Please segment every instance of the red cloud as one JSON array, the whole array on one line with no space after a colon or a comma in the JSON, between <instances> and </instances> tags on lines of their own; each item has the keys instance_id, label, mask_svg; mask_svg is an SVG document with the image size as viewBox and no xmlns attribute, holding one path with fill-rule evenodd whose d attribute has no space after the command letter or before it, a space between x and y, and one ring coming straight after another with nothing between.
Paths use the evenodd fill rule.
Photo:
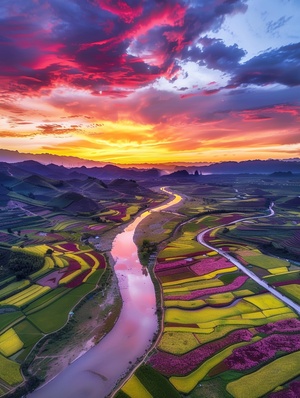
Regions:
<instances>
[{"instance_id":1,"label":"red cloud","mask_svg":"<svg viewBox=\"0 0 300 398\"><path fill-rule=\"evenodd\" d=\"M142 4L138 4L133 7L130 7L125 1L119 0L98 0L97 2L100 7L104 10L109 11L109 12L118 16L127 23L132 23L136 18L142 14L143 10Z\"/></svg>"}]
</instances>

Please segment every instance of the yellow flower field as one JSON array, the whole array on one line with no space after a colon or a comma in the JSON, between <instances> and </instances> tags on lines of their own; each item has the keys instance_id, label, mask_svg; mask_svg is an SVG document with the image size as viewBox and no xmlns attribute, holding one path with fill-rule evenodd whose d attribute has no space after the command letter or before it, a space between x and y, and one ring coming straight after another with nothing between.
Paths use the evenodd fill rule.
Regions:
<instances>
[{"instance_id":1,"label":"yellow flower field","mask_svg":"<svg viewBox=\"0 0 300 398\"><path fill-rule=\"evenodd\" d=\"M177 292L188 292L194 290L204 289L214 287L224 286L223 282L217 279L213 280L202 280L193 282L189 282L185 284L182 283L177 286L176 285L169 288L163 288L163 292L164 294L171 293L173 294Z\"/></svg>"},{"instance_id":2,"label":"yellow flower field","mask_svg":"<svg viewBox=\"0 0 300 398\"><path fill-rule=\"evenodd\" d=\"M228 326L232 327L237 326L238 328L264 325L265 324L271 322L275 322L284 319L297 318L297 315L291 310L287 308L285 313L273 315L266 318L261 316L261 312L259 311L253 313L253 317L256 316L255 318L244 319L245 315L244 314L237 316L229 317L225 319L217 319L212 321L206 322L202 322L197 324L198 327L185 327L184 324L177 326L169 326L164 328L164 331L171 332L183 331L183 332L206 333L212 333L216 327L221 326Z\"/></svg>"},{"instance_id":3,"label":"yellow flower field","mask_svg":"<svg viewBox=\"0 0 300 398\"><path fill-rule=\"evenodd\" d=\"M233 293L234 296L237 297L243 297L250 296L254 295L254 292L248 289L243 289L239 290L235 290Z\"/></svg>"},{"instance_id":4,"label":"yellow flower field","mask_svg":"<svg viewBox=\"0 0 300 398\"><path fill-rule=\"evenodd\" d=\"M13 328L11 328L8 330L0 335L0 352L6 357L8 357L14 354L20 350L23 346L24 345L17 334Z\"/></svg>"},{"instance_id":5,"label":"yellow flower field","mask_svg":"<svg viewBox=\"0 0 300 398\"><path fill-rule=\"evenodd\" d=\"M176 308L167 308L165 314L165 322L172 322L184 324L188 324L195 323L200 325L204 322L206 324L211 321L215 321L224 320L229 317L232 317L246 313L256 312L257 308L252 304L241 300L236 305L228 307L220 308L203 308L198 310L190 311L185 310Z\"/></svg>"},{"instance_id":6,"label":"yellow flower field","mask_svg":"<svg viewBox=\"0 0 300 398\"><path fill-rule=\"evenodd\" d=\"M299 303L300 301L300 285L298 284L291 284L289 285L281 286L280 285L279 290L288 296L292 296L292 299L295 301Z\"/></svg>"},{"instance_id":7,"label":"yellow flower field","mask_svg":"<svg viewBox=\"0 0 300 398\"><path fill-rule=\"evenodd\" d=\"M14 295L5 300L0 301L0 305L6 304L10 305L21 306L44 294L47 291L51 288L47 286L33 285L26 289L21 292Z\"/></svg>"},{"instance_id":8,"label":"yellow flower field","mask_svg":"<svg viewBox=\"0 0 300 398\"><path fill-rule=\"evenodd\" d=\"M264 310L262 311L265 316L267 317L271 317L275 315L281 315L287 313L289 313L291 310L286 306L278 308Z\"/></svg>"},{"instance_id":9,"label":"yellow flower field","mask_svg":"<svg viewBox=\"0 0 300 398\"><path fill-rule=\"evenodd\" d=\"M260 310L264 310L278 308L286 306L283 302L270 293L265 293L263 294L257 295L249 297L244 298L244 300L257 306Z\"/></svg>"},{"instance_id":10,"label":"yellow flower field","mask_svg":"<svg viewBox=\"0 0 300 398\"><path fill-rule=\"evenodd\" d=\"M228 273L233 272L237 270L237 266L231 266L233 267L224 268L210 272L206 274L200 276L196 276L191 278L184 279L173 281L166 282L162 283L162 286L165 287L176 286L176 285L180 286L184 284L191 283L193 283L197 281L206 280L215 278L218 274Z\"/></svg>"},{"instance_id":11,"label":"yellow flower field","mask_svg":"<svg viewBox=\"0 0 300 398\"><path fill-rule=\"evenodd\" d=\"M186 255L200 251L207 251L207 248L198 243L195 238L196 232L185 231L181 237L171 243L164 249L160 252L159 257L164 257L162 258L168 257L168 258L172 257L176 257L180 255Z\"/></svg>"},{"instance_id":12,"label":"yellow flower field","mask_svg":"<svg viewBox=\"0 0 300 398\"><path fill-rule=\"evenodd\" d=\"M235 398L258 398L275 389L275 388L300 375L300 351L298 351L284 356L266 365L257 371L242 377L228 384L226 388L229 393Z\"/></svg>"},{"instance_id":13,"label":"yellow flower field","mask_svg":"<svg viewBox=\"0 0 300 398\"><path fill-rule=\"evenodd\" d=\"M130 398L152 398L152 396L140 381L135 375L132 375L129 380L125 383L121 390L125 392Z\"/></svg>"},{"instance_id":14,"label":"yellow flower field","mask_svg":"<svg viewBox=\"0 0 300 398\"><path fill-rule=\"evenodd\" d=\"M186 394L190 392L206 375L209 371L232 353L234 349L246 345L250 342L241 342L226 348L210 358L203 363L199 368L187 375L181 377L173 376L169 379L176 389L181 392ZM253 342L258 338L253 338L252 341Z\"/></svg>"},{"instance_id":15,"label":"yellow flower field","mask_svg":"<svg viewBox=\"0 0 300 398\"><path fill-rule=\"evenodd\" d=\"M130 220L131 216L137 213L139 209L139 207L135 205L131 205L133 206L129 206L126 210L126 216L122 218L123 219L121 220L125 222Z\"/></svg>"},{"instance_id":16,"label":"yellow flower field","mask_svg":"<svg viewBox=\"0 0 300 398\"><path fill-rule=\"evenodd\" d=\"M163 303L166 308L171 307L177 307L181 308L192 309L199 308L205 305L207 303L203 300L187 300L189 301L183 300L167 300Z\"/></svg>"},{"instance_id":17,"label":"yellow flower field","mask_svg":"<svg viewBox=\"0 0 300 398\"><path fill-rule=\"evenodd\" d=\"M30 254L42 256L44 256L49 248L50 247L45 244L40 244L42 245L29 246L22 248L16 247L18 246L13 246L12 249L13 251L26 252Z\"/></svg>"},{"instance_id":18,"label":"yellow flower field","mask_svg":"<svg viewBox=\"0 0 300 398\"><path fill-rule=\"evenodd\" d=\"M73 259L79 263L81 267L81 271L85 270L90 269L90 267L83 258L75 254L68 252L67 255L67 257Z\"/></svg>"},{"instance_id":19,"label":"yellow flower field","mask_svg":"<svg viewBox=\"0 0 300 398\"><path fill-rule=\"evenodd\" d=\"M201 324L201 328L197 325L194 327L187 327L184 325L182 325L180 326L164 327L164 331L167 332L189 332L194 333L209 334L214 332L214 327L207 328L203 328Z\"/></svg>"},{"instance_id":20,"label":"yellow flower field","mask_svg":"<svg viewBox=\"0 0 300 398\"><path fill-rule=\"evenodd\" d=\"M277 267L279 268L268 269L269 272L274 275L285 273L289 272L288 271L288 268L286 267Z\"/></svg>"},{"instance_id":21,"label":"yellow flower field","mask_svg":"<svg viewBox=\"0 0 300 398\"><path fill-rule=\"evenodd\" d=\"M234 294L230 292L224 292L226 293L222 293L211 295L209 298L205 299L205 302L209 305L214 304L212 305L219 304L226 304L232 302L235 298Z\"/></svg>"},{"instance_id":22,"label":"yellow flower field","mask_svg":"<svg viewBox=\"0 0 300 398\"><path fill-rule=\"evenodd\" d=\"M239 251L238 254L242 257L249 263L253 265L267 270L284 267L285 268L289 266L289 262L286 260L266 255L258 251L252 251L255 253L248 254L250 253L245 254L245 251Z\"/></svg>"},{"instance_id":23,"label":"yellow flower field","mask_svg":"<svg viewBox=\"0 0 300 398\"><path fill-rule=\"evenodd\" d=\"M17 290L24 288L30 284L29 280L28 279L24 279L19 281L13 282L3 288L1 288L1 297L3 297Z\"/></svg>"},{"instance_id":24,"label":"yellow flower field","mask_svg":"<svg viewBox=\"0 0 300 398\"><path fill-rule=\"evenodd\" d=\"M68 274L68 275L64 277L59 280L59 285L64 284L69 282L73 279L78 275L82 273L83 271L84 270L80 269L73 272L74 273Z\"/></svg>"},{"instance_id":25,"label":"yellow flower field","mask_svg":"<svg viewBox=\"0 0 300 398\"><path fill-rule=\"evenodd\" d=\"M167 332L163 334L163 335L159 343L158 348L161 350L178 355L180 355L192 350L201 344L199 342L193 333L189 332L177 332L175 333L171 332Z\"/></svg>"},{"instance_id":26,"label":"yellow flower field","mask_svg":"<svg viewBox=\"0 0 300 398\"><path fill-rule=\"evenodd\" d=\"M66 260L60 255L62 254L58 255L54 254L52 256L54 260L55 265L61 268L66 267L68 264Z\"/></svg>"}]
</instances>

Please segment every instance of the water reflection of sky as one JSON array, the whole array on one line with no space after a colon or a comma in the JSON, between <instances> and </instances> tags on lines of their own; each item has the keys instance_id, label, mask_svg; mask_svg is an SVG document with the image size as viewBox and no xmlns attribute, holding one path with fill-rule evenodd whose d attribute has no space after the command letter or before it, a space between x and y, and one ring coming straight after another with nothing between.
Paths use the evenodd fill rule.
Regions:
<instances>
[{"instance_id":1,"label":"water reflection of sky","mask_svg":"<svg viewBox=\"0 0 300 398\"><path fill-rule=\"evenodd\" d=\"M111 392L121 375L125 376L128 370L128 366L133 363L148 350L158 326L156 311L156 303L154 287L150 277L138 260L137 249L133 241L133 237L136 226L151 212L147 211L140 216L121 233L115 239L113 243L112 255L116 262L114 266L118 280L123 301L122 311L118 320L111 331L94 347L75 361L48 384L31 394L29 398L51 398L55 397L72 398L104 398ZM164 205L157 208L162 210L178 202L180 197L176 196L168 205Z\"/></svg>"}]
</instances>

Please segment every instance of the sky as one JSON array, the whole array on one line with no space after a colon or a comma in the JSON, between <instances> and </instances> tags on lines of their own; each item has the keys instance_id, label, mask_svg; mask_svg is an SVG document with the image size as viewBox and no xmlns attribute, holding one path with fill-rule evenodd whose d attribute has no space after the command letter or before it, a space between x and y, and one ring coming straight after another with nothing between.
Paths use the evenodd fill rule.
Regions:
<instances>
[{"instance_id":1,"label":"sky","mask_svg":"<svg viewBox=\"0 0 300 398\"><path fill-rule=\"evenodd\" d=\"M252 159L286 159L300 157L300 28L300 0L32 0L0 0L0 148L35 154L46 153L121 164L180 162L200 163Z\"/></svg>"}]
</instances>

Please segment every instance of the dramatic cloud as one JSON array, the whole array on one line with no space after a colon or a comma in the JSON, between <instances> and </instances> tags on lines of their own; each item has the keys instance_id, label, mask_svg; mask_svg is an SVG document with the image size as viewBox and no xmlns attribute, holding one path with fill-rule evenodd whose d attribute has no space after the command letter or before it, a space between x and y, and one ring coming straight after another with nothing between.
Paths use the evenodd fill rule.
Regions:
<instances>
[{"instance_id":1,"label":"dramatic cloud","mask_svg":"<svg viewBox=\"0 0 300 398\"><path fill-rule=\"evenodd\" d=\"M297 149L287 145L298 145L297 138L299 118L300 76L300 36L295 27L298 23L299 9L294 3L275 0L269 4L255 0L116 0L1 0L0 5L0 92L0 144L7 148L25 147L37 152L47 149L53 153L71 152L84 157L97 157L135 161L135 156L150 158L154 161L177 160L209 161L210 156L221 158L225 156L225 148L241 148L240 157L254 156L243 145L255 146L255 132L259 132L264 149L257 146L259 156L267 157L267 145L282 145L284 158ZM252 29L262 14L264 26L258 25L257 32ZM89 146L95 148L94 152L88 150Z\"/></svg>"},{"instance_id":2,"label":"dramatic cloud","mask_svg":"<svg viewBox=\"0 0 300 398\"><path fill-rule=\"evenodd\" d=\"M300 42L285 46L278 49L270 50L251 59L239 67L236 74L232 79L230 83L234 86L247 85L251 84L261 86L278 83L287 86L291 87L300 85Z\"/></svg>"}]
</instances>

